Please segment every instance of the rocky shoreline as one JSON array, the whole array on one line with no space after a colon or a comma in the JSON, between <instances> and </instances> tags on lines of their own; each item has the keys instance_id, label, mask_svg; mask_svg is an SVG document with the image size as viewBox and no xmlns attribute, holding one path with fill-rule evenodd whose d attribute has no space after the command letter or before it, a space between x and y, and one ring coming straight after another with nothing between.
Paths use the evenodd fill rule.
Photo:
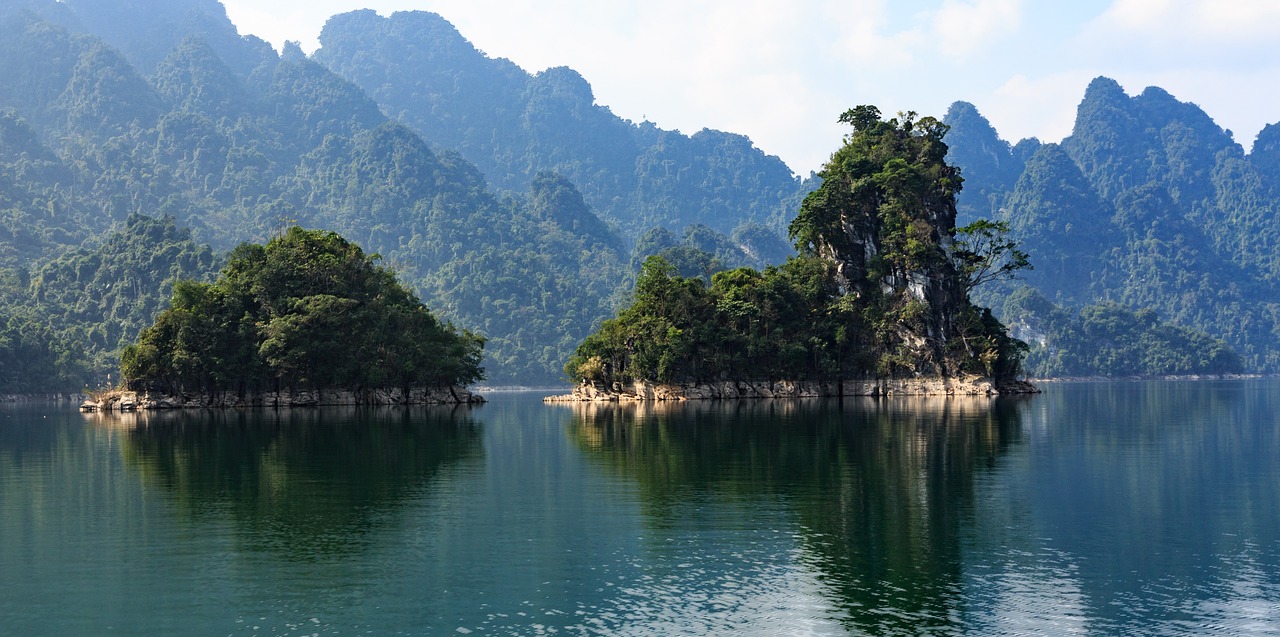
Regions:
<instances>
[{"instance_id":1,"label":"rocky shoreline","mask_svg":"<svg viewBox=\"0 0 1280 637\"><path fill-rule=\"evenodd\" d=\"M575 387L571 394L545 397L544 402L625 402L799 398L855 396L986 396L1039 393L1039 389L1024 381L996 382L989 378L973 376L956 378L925 378L825 381L728 381L709 383L663 384L642 381L606 388L586 383Z\"/></svg>"},{"instance_id":2,"label":"rocky shoreline","mask_svg":"<svg viewBox=\"0 0 1280 637\"><path fill-rule=\"evenodd\" d=\"M276 392L257 392L242 394L235 392L164 394L118 390L92 395L81 404L81 411L119 411L218 408L351 406L479 404L486 401L482 396L460 387L431 388L342 390L288 390Z\"/></svg>"}]
</instances>

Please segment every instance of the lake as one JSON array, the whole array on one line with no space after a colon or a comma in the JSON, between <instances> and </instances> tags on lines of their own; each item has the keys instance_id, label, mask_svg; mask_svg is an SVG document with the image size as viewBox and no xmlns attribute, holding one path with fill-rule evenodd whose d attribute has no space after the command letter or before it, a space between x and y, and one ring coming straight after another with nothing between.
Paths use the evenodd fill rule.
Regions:
<instances>
[{"instance_id":1,"label":"lake","mask_svg":"<svg viewBox=\"0 0 1280 637\"><path fill-rule=\"evenodd\" d=\"M0 632L11 635L566 635L1123 634L1280 634L1280 380L1051 384L1042 395L1007 399L855 399L605 406L543 405L540 394L490 394L490 404L471 408L356 408L82 415L69 406L0 406Z\"/></svg>"}]
</instances>

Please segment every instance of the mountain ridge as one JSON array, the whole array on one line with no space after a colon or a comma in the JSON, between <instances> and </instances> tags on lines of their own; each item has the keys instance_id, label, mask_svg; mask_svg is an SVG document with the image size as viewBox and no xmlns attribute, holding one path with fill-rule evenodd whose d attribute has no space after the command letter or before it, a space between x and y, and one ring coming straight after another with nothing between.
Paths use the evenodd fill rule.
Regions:
<instances>
[{"instance_id":1,"label":"mountain ridge","mask_svg":"<svg viewBox=\"0 0 1280 637\"><path fill-rule=\"evenodd\" d=\"M1025 161L1015 156L1007 142L990 142L991 125L969 104L954 105L947 119L959 137L987 138L985 149L997 148L997 159L1012 163L1018 176L1011 186L1006 174L993 172L981 153L959 152L956 158L967 180L960 207L969 215L1007 221L1038 269L1025 274L1025 281L1068 312L1102 303L1117 303L1135 310L1150 309L1177 325L1194 328L1225 340L1239 353L1249 370L1280 371L1280 294L1276 252L1280 247L1280 219L1277 215L1277 157L1270 141L1275 129L1264 129L1250 154L1200 108L1153 86L1131 97L1112 79L1100 77L1091 82L1081 103L1073 133L1059 144L1041 144ZM1006 319L1026 312L1008 304L1012 291L1007 285L982 296ZM965 199L975 190L987 199Z\"/></svg>"}]
</instances>

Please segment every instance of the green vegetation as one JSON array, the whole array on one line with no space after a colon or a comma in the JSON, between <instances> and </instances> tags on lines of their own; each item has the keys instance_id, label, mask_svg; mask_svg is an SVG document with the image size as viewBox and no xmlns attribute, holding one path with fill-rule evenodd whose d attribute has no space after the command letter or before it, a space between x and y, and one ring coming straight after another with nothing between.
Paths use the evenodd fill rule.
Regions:
<instances>
[{"instance_id":1,"label":"green vegetation","mask_svg":"<svg viewBox=\"0 0 1280 637\"><path fill-rule=\"evenodd\" d=\"M946 164L945 125L932 118L915 119L914 113L884 120L873 106L852 109L840 119L854 129L821 173L822 185L806 199L790 230L800 255L763 271L744 268L713 274L709 288L702 279L679 276L677 267L658 255L647 259L637 281L633 303L582 342L565 368L572 380L605 386L639 380L666 382L973 375L1009 380L1017 374L1023 345L1009 337L993 315L968 303L967 289L987 278L1006 276L1027 265L1025 257L1005 237L998 223L968 228L964 236L981 238L956 251L947 248L955 234L954 194L961 188L957 170Z\"/></svg>"},{"instance_id":2,"label":"green vegetation","mask_svg":"<svg viewBox=\"0 0 1280 637\"><path fill-rule=\"evenodd\" d=\"M1158 376L1214 374L1237 374L1245 371L1240 357L1222 340L1212 338L1200 332L1160 321L1152 309L1133 311L1112 302L1086 306L1075 312L1068 312L1054 305L1032 289L1024 286L1008 298L1001 311L1015 332L1033 344L1024 364L1028 374L1036 377L1131 376Z\"/></svg>"},{"instance_id":3,"label":"green vegetation","mask_svg":"<svg viewBox=\"0 0 1280 637\"><path fill-rule=\"evenodd\" d=\"M1091 83L1080 105L1074 130L1060 145L1027 140L1013 146L1001 140L972 105L957 103L946 116L957 138L967 143L954 154L968 187L959 208L973 218L1008 224L1010 235L1037 266L1024 279L1048 301L1031 309L1008 302L1017 295L1011 286L987 286L976 294L1009 323L1039 322L1051 327L1047 349L1035 343L1027 363L1037 375L1208 374L1242 370L1280 372L1280 213L1280 154L1275 153L1276 126L1263 131L1249 154L1195 105L1181 102L1156 87L1128 97L1116 82L1100 77ZM1222 341L1239 356L1239 365L1221 351Z\"/></svg>"},{"instance_id":4,"label":"green vegetation","mask_svg":"<svg viewBox=\"0 0 1280 637\"><path fill-rule=\"evenodd\" d=\"M218 259L209 247L193 242L190 231L178 228L173 218L156 219L134 214L119 231L108 234L95 245L72 250L31 272L19 268L0 271L0 324L5 326L0 346L0 392L41 393L57 390L76 390L101 384L118 369L119 349L132 340L168 302L175 281L182 279L208 280L216 270Z\"/></svg>"},{"instance_id":5,"label":"green vegetation","mask_svg":"<svg viewBox=\"0 0 1280 637\"><path fill-rule=\"evenodd\" d=\"M658 255L711 291L715 275L748 265L763 275L795 253L782 236L793 213L803 255L827 260L839 295L851 294L865 314L942 328L931 308L955 306L969 284L979 302L997 302L1012 290L980 274L1018 265L1017 253L997 249L1012 239L1037 266L1025 279L1069 313L1110 300L1226 340L1251 371L1280 371L1280 303L1276 303L1280 247L1280 126L1263 131L1249 156L1202 113L1155 88L1131 99L1109 80L1090 86L1075 133L1061 145L1002 141L973 107L951 109L950 158L964 169L966 192L955 204L963 222L987 221L990 253L940 250L953 225L946 208L959 190L960 175L936 161L946 151L936 120L907 118L910 143L865 137L822 176L837 182L805 200L822 179L801 179L741 136L706 130L690 136L620 119L595 102L587 81L567 68L530 75L506 60L487 58L437 15L349 13L332 19L314 59L293 44L277 55L263 40L239 35L216 0L65 1L19 0L0 9L0 393L78 390L116 375L119 351L166 306L177 278L211 281L227 251L244 241L263 243L289 225L329 229L378 254L440 318L486 335L484 367L494 384L552 384L562 379L562 363L604 318L616 314L647 256ZM876 369L919 358L922 350L894 354L900 335L860 319L875 336ZM959 284L930 284L916 305L898 293L922 267ZM841 217L842 202L856 192L885 197L871 216ZM842 354L821 354L812 373L852 365ZM948 367L945 339L933 339L928 367ZM895 155L900 164L864 165L857 153ZM850 112L849 123L876 128L870 112ZM970 326L984 323L981 313L958 312Z\"/></svg>"},{"instance_id":6,"label":"green vegetation","mask_svg":"<svg viewBox=\"0 0 1280 637\"><path fill-rule=\"evenodd\" d=\"M333 16L324 27L314 59L366 91L381 107L436 144L457 150L500 188L523 192L540 172L557 172L573 182L593 209L633 240L655 226L676 232L696 223L729 235L745 222L767 226L780 238L800 199L815 186L811 180L799 180L778 157L765 155L745 136L705 129L690 136L657 128L653 123L624 120L596 102L590 84L574 70L558 66L532 75L505 59L491 59L465 39L446 19L430 12L403 11L384 18L367 9Z\"/></svg>"},{"instance_id":7,"label":"green vegetation","mask_svg":"<svg viewBox=\"0 0 1280 637\"><path fill-rule=\"evenodd\" d=\"M574 183L556 172L536 172L523 192L494 193L479 170L453 151L436 151L412 130L390 122L362 91L290 47L279 57L258 39L240 38L215 1L69 4L31 0L21 9L0 8L0 270L0 316L19 350L39 347L50 374L38 374L16 359L0 380L0 392L74 390L101 384L116 368L120 346L133 341L169 299L175 264L163 259L118 259L91 277L85 264L63 267L56 278L41 278L42 268L71 254L81 260L140 231L128 220L145 215L190 230L186 239L211 247L198 268L182 265L181 277L208 280L216 271L212 256L247 240L261 243L291 224L333 230L378 254L443 318L488 335L485 364L491 383L556 383L565 358L598 321L612 311L615 296L631 281L626 243L587 206ZM142 243L132 248L142 258L150 248Z\"/></svg>"},{"instance_id":8,"label":"green vegetation","mask_svg":"<svg viewBox=\"0 0 1280 637\"><path fill-rule=\"evenodd\" d=\"M276 389L282 387L365 388L466 385L483 377L480 363L483 338L439 321L373 257L335 233L292 228L264 245L244 244L234 250L219 279L211 284L184 281L175 286L172 305L121 354L124 378L179 391Z\"/></svg>"}]
</instances>

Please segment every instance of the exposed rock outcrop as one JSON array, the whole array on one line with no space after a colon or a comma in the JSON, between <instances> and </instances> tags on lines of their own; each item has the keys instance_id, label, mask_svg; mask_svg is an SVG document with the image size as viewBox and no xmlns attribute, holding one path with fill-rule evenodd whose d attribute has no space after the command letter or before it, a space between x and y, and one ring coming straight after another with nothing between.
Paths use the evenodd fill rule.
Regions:
<instances>
[{"instance_id":1,"label":"exposed rock outcrop","mask_svg":"<svg viewBox=\"0 0 1280 637\"><path fill-rule=\"evenodd\" d=\"M318 390L314 389L240 393L236 392L190 393L163 393L115 391L92 397L80 405L83 411L114 411L203 408L294 407L372 405L475 404L486 402L483 397L464 388L455 387L419 388L395 388L366 389L358 390L330 389Z\"/></svg>"},{"instance_id":2,"label":"exposed rock outcrop","mask_svg":"<svg viewBox=\"0 0 1280 637\"><path fill-rule=\"evenodd\" d=\"M989 378L968 375L967 377L882 379L831 381L774 381L661 384L643 381L606 388L583 382L571 394L547 397L545 402L679 401L688 400L715 400L857 396L991 396L1005 394L1028 394L1040 391L1029 383L1018 381L996 383Z\"/></svg>"}]
</instances>

